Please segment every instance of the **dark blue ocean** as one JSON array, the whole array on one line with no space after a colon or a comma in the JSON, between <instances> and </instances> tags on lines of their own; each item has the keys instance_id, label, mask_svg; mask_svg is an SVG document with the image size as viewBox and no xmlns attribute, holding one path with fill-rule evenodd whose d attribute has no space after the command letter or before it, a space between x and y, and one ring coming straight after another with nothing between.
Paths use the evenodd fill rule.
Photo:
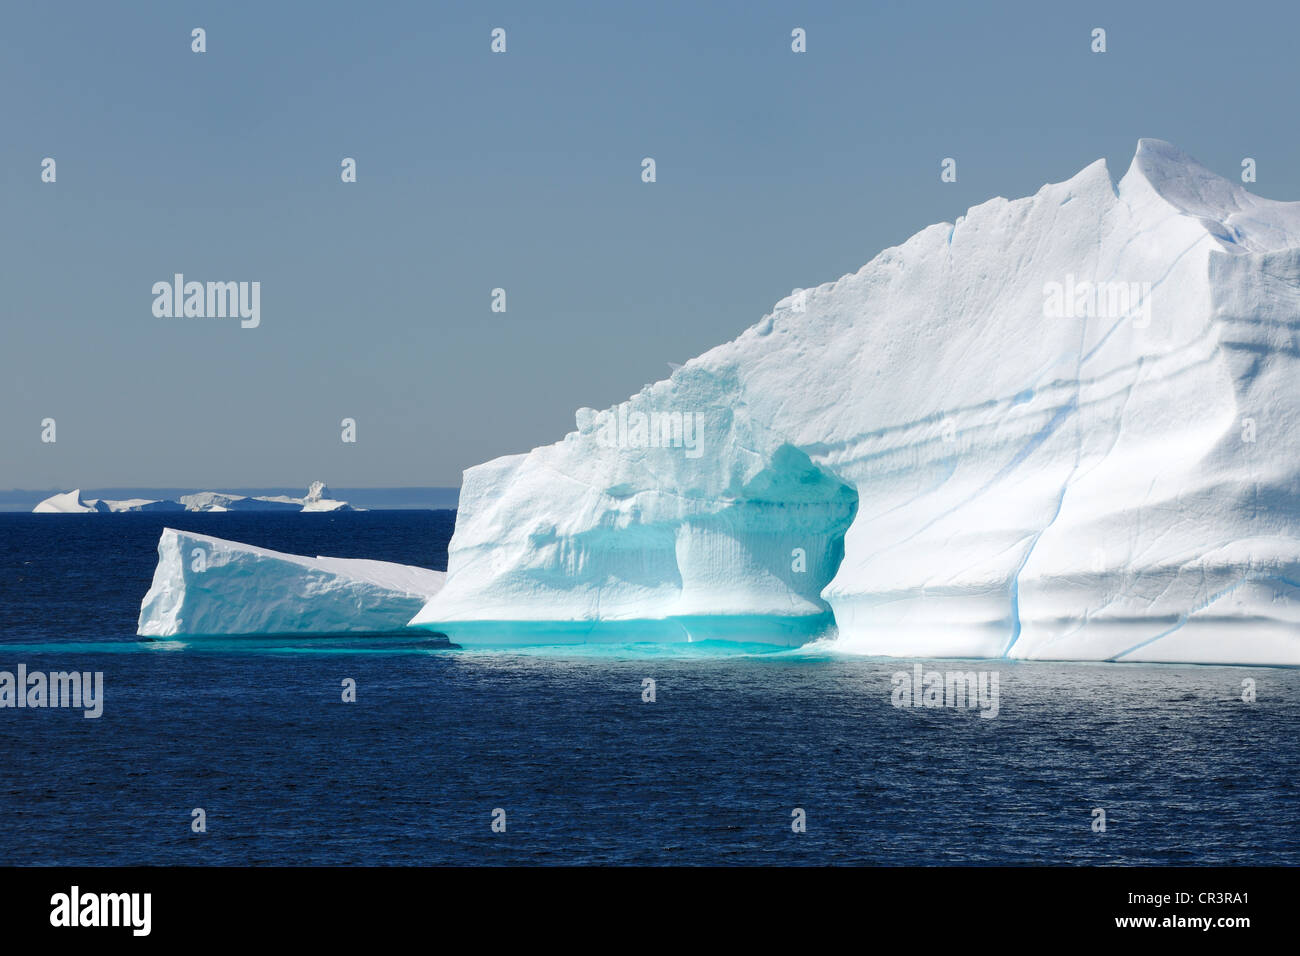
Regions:
<instances>
[{"instance_id":1,"label":"dark blue ocean","mask_svg":"<svg viewBox=\"0 0 1300 956\"><path fill-rule=\"evenodd\" d=\"M893 707L891 675L913 662L840 657L826 652L690 646L497 652L451 649L424 638L144 643L134 637L139 604L151 580L159 531L166 524L289 552L373 558L445 569L452 512L370 512L332 515L220 514L47 516L0 514L0 669L103 671L105 712L96 720L70 709L0 709L0 864L1299 864L1300 672L1294 669L1008 662L923 662L925 668L995 671L999 677L999 715L987 720L971 709ZM357 681L357 703L341 703L343 679ZM207 833L190 832L193 809L206 811ZM644 678L655 680L656 701L642 702ZM1245 679L1254 679L1257 700L1241 700ZM505 833L491 829L496 809L505 810ZM806 832L792 830L795 808L803 810ZM1097 809L1105 812L1106 831L1094 832Z\"/></svg>"}]
</instances>

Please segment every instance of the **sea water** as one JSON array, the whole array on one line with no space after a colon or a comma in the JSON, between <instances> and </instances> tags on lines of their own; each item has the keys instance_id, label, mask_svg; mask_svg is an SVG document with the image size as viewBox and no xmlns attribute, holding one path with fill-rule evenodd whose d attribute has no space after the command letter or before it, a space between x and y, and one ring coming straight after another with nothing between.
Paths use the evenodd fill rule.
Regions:
<instances>
[{"instance_id":1,"label":"sea water","mask_svg":"<svg viewBox=\"0 0 1300 956\"><path fill-rule=\"evenodd\" d=\"M762 642L473 650L450 648L422 633L379 639L329 638L139 641L134 634L139 603L151 580L159 532L167 525L294 553L373 558L444 569L453 514L411 511L330 514L0 515L0 670L102 673L102 715L90 720L75 708L0 708L0 864L1008 864L1299 864L1300 671L1282 668L879 659L843 656L826 644L782 651ZM977 694L954 699L968 677Z\"/></svg>"}]
</instances>

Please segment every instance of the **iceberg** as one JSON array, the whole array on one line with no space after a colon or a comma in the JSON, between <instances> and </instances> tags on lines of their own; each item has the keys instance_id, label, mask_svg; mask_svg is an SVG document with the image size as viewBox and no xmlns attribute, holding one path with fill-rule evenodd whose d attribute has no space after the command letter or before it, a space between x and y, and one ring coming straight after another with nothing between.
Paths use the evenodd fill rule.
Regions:
<instances>
[{"instance_id":1,"label":"iceberg","mask_svg":"<svg viewBox=\"0 0 1300 956\"><path fill-rule=\"evenodd\" d=\"M247 496L216 492L203 492L181 496L180 503L188 512L262 511L319 512L360 510L352 508L346 501L330 498L327 488L323 482L315 481L310 485L306 496L301 498L281 495L273 496Z\"/></svg>"},{"instance_id":2,"label":"iceberg","mask_svg":"<svg viewBox=\"0 0 1300 956\"><path fill-rule=\"evenodd\" d=\"M412 615L443 586L444 572L380 561L291 555L213 537L166 528L159 538L157 564L151 587L142 601L137 634L144 637L281 635L298 634L384 634L402 631Z\"/></svg>"},{"instance_id":3,"label":"iceberg","mask_svg":"<svg viewBox=\"0 0 1300 956\"><path fill-rule=\"evenodd\" d=\"M287 500L264 502L257 498L234 494L218 492L199 492L181 496L178 501L186 512L223 512L241 510L301 511L301 505Z\"/></svg>"},{"instance_id":4,"label":"iceberg","mask_svg":"<svg viewBox=\"0 0 1300 956\"><path fill-rule=\"evenodd\" d=\"M109 511L114 513L129 512L176 512L184 510L178 502L167 500L162 500L139 498L130 499L114 500L104 499L102 503L108 505Z\"/></svg>"},{"instance_id":5,"label":"iceberg","mask_svg":"<svg viewBox=\"0 0 1300 956\"><path fill-rule=\"evenodd\" d=\"M54 495L38 503L33 509L33 513L61 513L65 514L88 513L114 513L129 512L180 511L184 509L176 502L138 498L118 500L102 499L83 499L79 488L68 492Z\"/></svg>"},{"instance_id":6,"label":"iceberg","mask_svg":"<svg viewBox=\"0 0 1300 956\"><path fill-rule=\"evenodd\" d=\"M277 496L248 496L216 492L201 492L180 496L179 501L136 498L119 500L101 499L82 499L80 489L54 495L38 503L33 509L33 513L97 513L174 511L208 512L247 511L322 512L363 510L353 508L345 501L331 498L324 482L316 481L311 483L305 497Z\"/></svg>"},{"instance_id":7,"label":"iceberg","mask_svg":"<svg viewBox=\"0 0 1300 956\"><path fill-rule=\"evenodd\" d=\"M64 493L56 494L41 501L33 509L33 513L58 513L67 514L108 512L109 508L107 504L97 499L84 500L81 496L80 488Z\"/></svg>"},{"instance_id":8,"label":"iceberg","mask_svg":"<svg viewBox=\"0 0 1300 956\"><path fill-rule=\"evenodd\" d=\"M893 656L1275 664L1300 664L1300 341L1300 203L1265 200L1214 174L1168 143L1145 138L1118 184L1101 160L1025 199L992 199L879 254L856 273L791 295L736 339L706 352L612 409L577 411L575 430L553 444L470 468L465 475L445 585L411 620L464 644L731 638L793 644L824 635L844 652Z\"/></svg>"}]
</instances>

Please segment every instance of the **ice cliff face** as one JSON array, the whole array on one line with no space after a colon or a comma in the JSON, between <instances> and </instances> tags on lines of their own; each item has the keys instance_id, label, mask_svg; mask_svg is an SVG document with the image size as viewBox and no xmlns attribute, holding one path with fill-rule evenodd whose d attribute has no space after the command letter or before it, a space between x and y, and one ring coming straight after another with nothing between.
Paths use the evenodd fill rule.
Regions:
<instances>
[{"instance_id":1,"label":"ice cliff face","mask_svg":"<svg viewBox=\"0 0 1300 956\"><path fill-rule=\"evenodd\" d=\"M576 429L560 442L470 469L465 477L446 586L413 619L460 642L715 637L801 642L830 625L844 650L883 655L1300 663L1300 204L1265 201L1212 174L1166 143L1144 139L1117 188L1101 161L1027 199L986 201L953 224L932 225L851 275L791 297L735 340L707 352L611 411L579 410Z\"/></svg>"}]
</instances>

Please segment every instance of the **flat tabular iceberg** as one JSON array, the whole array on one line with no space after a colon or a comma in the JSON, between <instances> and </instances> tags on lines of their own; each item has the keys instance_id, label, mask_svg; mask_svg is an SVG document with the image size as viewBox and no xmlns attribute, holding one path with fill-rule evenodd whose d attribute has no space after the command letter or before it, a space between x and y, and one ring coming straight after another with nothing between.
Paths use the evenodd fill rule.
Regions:
<instances>
[{"instance_id":1,"label":"flat tabular iceberg","mask_svg":"<svg viewBox=\"0 0 1300 956\"><path fill-rule=\"evenodd\" d=\"M215 492L203 492L182 496L179 501L186 511L197 512L256 511L320 512L354 510L346 501L330 498L328 489L323 482L313 481L309 487L305 497L280 496L247 496Z\"/></svg>"},{"instance_id":2,"label":"flat tabular iceberg","mask_svg":"<svg viewBox=\"0 0 1300 956\"><path fill-rule=\"evenodd\" d=\"M240 635L390 633L402 630L412 615L444 584L444 572L380 561L290 555L209 536L167 529L161 534L153 583L142 602L137 634L149 637Z\"/></svg>"},{"instance_id":3,"label":"flat tabular iceberg","mask_svg":"<svg viewBox=\"0 0 1300 956\"><path fill-rule=\"evenodd\" d=\"M471 468L465 475L446 585L413 619L462 643L721 636L796 642L831 625L844 650L881 655L1300 664L1300 205L1257 198L1160 141L1142 140L1128 173L1115 186L1102 160L1024 200L993 199L882 253L858 272L783 300L758 324L608 412L578 411L577 428L559 443Z\"/></svg>"}]
</instances>

